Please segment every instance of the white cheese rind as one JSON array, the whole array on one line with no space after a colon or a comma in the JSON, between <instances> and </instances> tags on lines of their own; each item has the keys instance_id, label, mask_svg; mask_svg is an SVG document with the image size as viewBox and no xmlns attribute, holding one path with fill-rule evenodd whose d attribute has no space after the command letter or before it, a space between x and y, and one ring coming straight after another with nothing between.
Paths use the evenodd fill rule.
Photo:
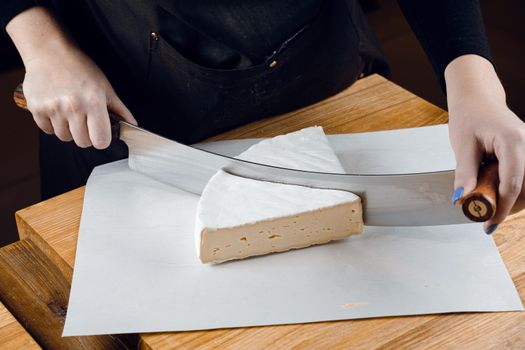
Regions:
<instances>
[{"instance_id":1,"label":"white cheese rind","mask_svg":"<svg viewBox=\"0 0 525 350\"><path fill-rule=\"evenodd\" d=\"M262 141L252 146L235 158L256 162L261 164L265 164L293 169L312 171L336 173L345 173L344 169L336 155L333 151L321 126L307 128L291 133L279 136Z\"/></svg>"},{"instance_id":2,"label":"white cheese rind","mask_svg":"<svg viewBox=\"0 0 525 350\"><path fill-rule=\"evenodd\" d=\"M220 171L210 179L203 192L197 209L195 229L195 235L198 254L202 262L218 262L304 247L346 237L362 231L362 212L360 198L352 193L344 191L316 189L300 186L271 183L239 177ZM260 142L241 154L237 158L278 166L291 167L304 170L344 173L344 169L329 145L321 127L313 127Z\"/></svg>"}]
</instances>

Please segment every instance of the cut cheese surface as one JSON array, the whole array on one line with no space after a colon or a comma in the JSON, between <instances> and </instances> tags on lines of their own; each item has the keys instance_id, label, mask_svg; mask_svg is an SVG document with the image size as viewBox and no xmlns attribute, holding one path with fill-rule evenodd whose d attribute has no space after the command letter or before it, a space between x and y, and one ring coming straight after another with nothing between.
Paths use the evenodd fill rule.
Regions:
<instances>
[{"instance_id":1,"label":"cut cheese surface","mask_svg":"<svg viewBox=\"0 0 525 350\"><path fill-rule=\"evenodd\" d=\"M199 258L203 262L218 262L305 247L347 237L362 231L362 211L360 198L354 194L346 191L316 189L300 186L273 183L238 177L219 170L210 180L203 192L197 209L195 228L196 241ZM271 165L313 171L344 173L344 169L329 144L321 127L312 127L263 141L251 147L237 158Z\"/></svg>"}]
</instances>

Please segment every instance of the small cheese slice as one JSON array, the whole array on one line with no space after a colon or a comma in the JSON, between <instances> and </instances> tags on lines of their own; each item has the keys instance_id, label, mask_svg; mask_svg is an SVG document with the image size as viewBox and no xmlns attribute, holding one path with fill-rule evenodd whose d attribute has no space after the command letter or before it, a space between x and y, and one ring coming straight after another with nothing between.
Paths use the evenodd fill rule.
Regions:
<instances>
[{"instance_id":1,"label":"small cheese slice","mask_svg":"<svg viewBox=\"0 0 525 350\"><path fill-rule=\"evenodd\" d=\"M239 177L220 171L210 179L203 192L197 208L195 227L195 233L198 256L203 263L219 262L305 247L347 237L353 234L361 233L363 228L361 199L356 195L346 191L318 189L301 186L273 183ZM277 166L313 171L344 173L344 169L329 144L321 127L312 127L266 140L254 145L236 158Z\"/></svg>"}]
</instances>

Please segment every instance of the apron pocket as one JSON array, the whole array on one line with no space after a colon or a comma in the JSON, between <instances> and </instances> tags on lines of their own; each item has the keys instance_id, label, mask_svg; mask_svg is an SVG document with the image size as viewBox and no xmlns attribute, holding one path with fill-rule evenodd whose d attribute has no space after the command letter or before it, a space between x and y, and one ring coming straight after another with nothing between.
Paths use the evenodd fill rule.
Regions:
<instances>
[{"instance_id":1,"label":"apron pocket","mask_svg":"<svg viewBox=\"0 0 525 350\"><path fill-rule=\"evenodd\" d=\"M152 121L142 121L145 127L170 138L185 142L195 142L261 118L283 113L305 106L337 93L355 81L363 66L358 50L359 38L350 20L343 0L325 2L317 18L268 62L245 68L226 70L204 67L188 59L159 35L151 39L147 85Z\"/></svg>"}]
</instances>

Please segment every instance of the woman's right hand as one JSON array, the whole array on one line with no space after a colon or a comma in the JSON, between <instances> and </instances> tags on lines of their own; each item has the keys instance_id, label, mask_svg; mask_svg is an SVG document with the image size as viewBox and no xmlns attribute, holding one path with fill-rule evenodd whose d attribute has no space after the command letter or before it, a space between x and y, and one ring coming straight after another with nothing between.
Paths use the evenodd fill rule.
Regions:
<instances>
[{"instance_id":1,"label":"woman's right hand","mask_svg":"<svg viewBox=\"0 0 525 350\"><path fill-rule=\"evenodd\" d=\"M136 125L136 120L117 95L106 77L99 67L72 42L62 30L49 11L42 7L33 7L19 14L8 23L6 29L16 46L24 62L26 73L23 85L28 108L38 126L47 134L54 134L62 141L74 140L77 145L84 148L91 146L100 149L108 147L111 141L111 130L108 109L121 117L126 121Z\"/></svg>"},{"instance_id":2,"label":"woman's right hand","mask_svg":"<svg viewBox=\"0 0 525 350\"><path fill-rule=\"evenodd\" d=\"M38 56L26 62L26 73L23 85L28 108L39 128L48 134L55 134L61 141L69 141L74 140L77 145L83 148L91 146L100 149L108 147L111 141L111 130L108 109L120 116L130 123L137 124L130 112L116 94L111 85L104 74L94 62L82 52L75 47L71 47Z\"/></svg>"}]
</instances>

